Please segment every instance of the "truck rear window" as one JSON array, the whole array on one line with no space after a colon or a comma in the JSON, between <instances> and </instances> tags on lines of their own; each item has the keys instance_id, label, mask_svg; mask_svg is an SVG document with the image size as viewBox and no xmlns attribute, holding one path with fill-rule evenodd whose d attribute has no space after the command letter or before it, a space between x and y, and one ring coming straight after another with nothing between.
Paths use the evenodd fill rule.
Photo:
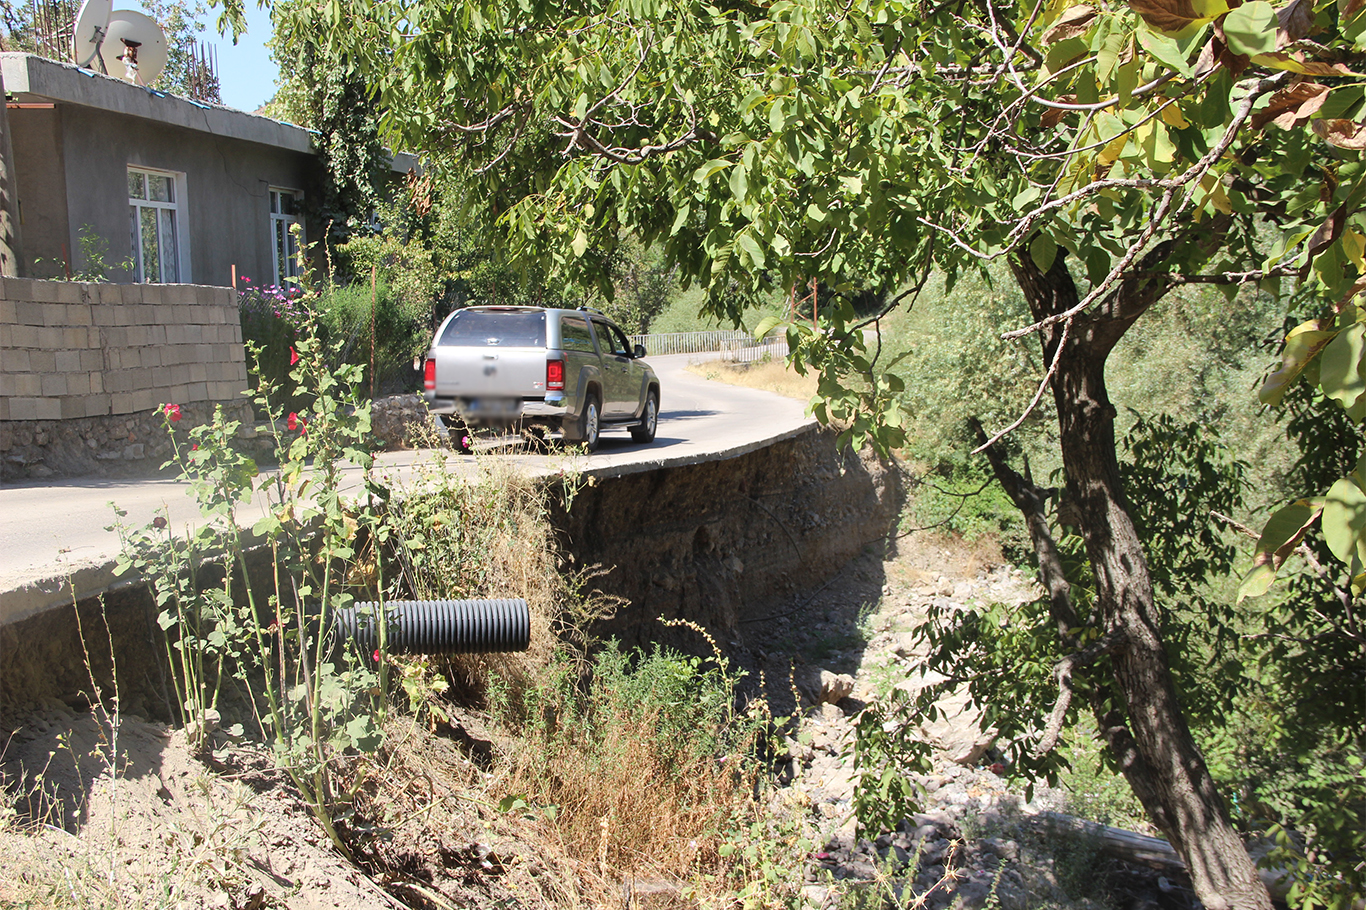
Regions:
<instances>
[{"instance_id":1,"label":"truck rear window","mask_svg":"<svg viewBox=\"0 0 1366 910\"><path fill-rule=\"evenodd\" d=\"M545 312L498 312L463 310L457 312L448 324L439 342L442 346L481 346L496 345L504 347L541 347L545 345Z\"/></svg>"}]
</instances>

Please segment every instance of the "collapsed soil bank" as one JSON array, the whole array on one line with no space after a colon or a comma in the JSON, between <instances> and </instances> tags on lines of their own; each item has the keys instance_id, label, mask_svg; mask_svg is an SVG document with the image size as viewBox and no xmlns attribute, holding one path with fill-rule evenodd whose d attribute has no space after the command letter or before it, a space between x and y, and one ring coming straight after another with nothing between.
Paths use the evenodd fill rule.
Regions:
<instances>
[{"instance_id":1,"label":"collapsed soil bank","mask_svg":"<svg viewBox=\"0 0 1366 910\"><path fill-rule=\"evenodd\" d=\"M569 502L560 501L552 510L552 521L575 568L601 567L587 587L625 600L615 616L595 631L634 645L685 638L657 621L682 617L727 636L746 618L762 617L766 605L796 590L819 587L867 547L879 543L891 527L902 503L896 469L868 454L837 449L834 433L814 429L731 458L615 476L593 475ZM134 585L81 601L78 609L58 608L0 628L0 723L51 698L78 706L91 690L87 661L107 695L115 663L125 711L164 718L166 688L155 606L145 587Z\"/></svg>"}]
</instances>

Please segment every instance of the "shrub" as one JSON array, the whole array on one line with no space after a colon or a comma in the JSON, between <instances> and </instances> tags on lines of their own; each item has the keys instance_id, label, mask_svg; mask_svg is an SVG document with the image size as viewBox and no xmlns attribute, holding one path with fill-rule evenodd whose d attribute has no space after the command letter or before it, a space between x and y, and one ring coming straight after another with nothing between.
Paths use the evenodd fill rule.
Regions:
<instances>
[{"instance_id":1,"label":"shrub","mask_svg":"<svg viewBox=\"0 0 1366 910\"><path fill-rule=\"evenodd\" d=\"M414 301L403 294L400 286L379 279L373 288L368 282L347 285L330 284L320 291L315 303L319 322L325 336L336 347L341 362L362 367L366 375L366 390L382 395L385 390L412 391L412 361L426 350L432 329L430 322L431 305L429 300ZM371 372L373 343L373 377Z\"/></svg>"},{"instance_id":2,"label":"shrub","mask_svg":"<svg viewBox=\"0 0 1366 910\"><path fill-rule=\"evenodd\" d=\"M244 286L238 293L239 316L243 340L250 352L251 387L259 388L265 385L277 390L275 404L287 410L298 410L293 398L281 399L280 391L290 387L289 374L293 364L295 343L309 315L309 305L302 291L295 287L270 286L253 284L245 275L241 280Z\"/></svg>"}]
</instances>

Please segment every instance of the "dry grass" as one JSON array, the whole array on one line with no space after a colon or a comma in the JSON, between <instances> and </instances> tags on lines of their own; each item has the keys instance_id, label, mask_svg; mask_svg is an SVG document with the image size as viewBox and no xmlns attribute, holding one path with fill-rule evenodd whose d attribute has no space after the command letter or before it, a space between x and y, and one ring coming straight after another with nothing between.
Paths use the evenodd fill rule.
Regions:
<instances>
[{"instance_id":1,"label":"dry grass","mask_svg":"<svg viewBox=\"0 0 1366 910\"><path fill-rule=\"evenodd\" d=\"M506 755L506 767L492 784L495 796L525 807L527 818L535 819L548 853L564 857L610 893L624 881L645 878L682 884L724 867L719 851L726 832L753 817L756 765L751 759L768 718L756 714L737 714L732 706L734 679L724 661L706 661L662 650L627 655L608 644L588 666L563 658L530 689L501 701L496 712L518 741Z\"/></svg>"},{"instance_id":2,"label":"dry grass","mask_svg":"<svg viewBox=\"0 0 1366 910\"><path fill-rule=\"evenodd\" d=\"M709 380L715 380L734 385L774 392L787 397L808 401L817 393L817 377L813 372L801 377L782 360L757 361L746 363L733 363L717 360L688 366L688 370Z\"/></svg>"}]
</instances>

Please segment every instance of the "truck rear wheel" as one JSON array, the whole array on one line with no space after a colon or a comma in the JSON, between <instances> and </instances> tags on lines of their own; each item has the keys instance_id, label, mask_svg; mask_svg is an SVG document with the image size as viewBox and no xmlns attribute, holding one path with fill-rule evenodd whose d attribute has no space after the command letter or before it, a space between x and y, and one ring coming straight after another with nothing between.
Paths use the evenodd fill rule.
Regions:
<instances>
[{"instance_id":1,"label":"truck rear wheel","mask_svg":"<svg viewBox=\"0 0 1366 910\"><path fill-rule=\"evenodd\" d=\"M596 451L598 447L600 428L600 402L596 392L589 392L585 399L578 423L576 441L584 445L588 452Z\"/></svg>"}]
</instances>

